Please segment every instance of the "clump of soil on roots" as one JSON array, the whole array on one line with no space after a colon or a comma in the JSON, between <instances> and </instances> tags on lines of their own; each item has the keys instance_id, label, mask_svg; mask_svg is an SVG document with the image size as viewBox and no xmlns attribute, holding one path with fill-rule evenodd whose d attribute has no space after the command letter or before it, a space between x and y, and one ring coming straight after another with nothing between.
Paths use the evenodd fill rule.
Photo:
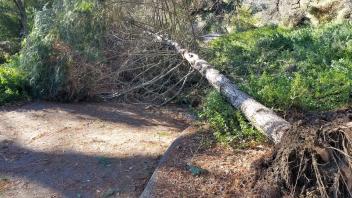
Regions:
<instances>
[{"instance_id":1,"label":"clump of soil on roots","mask_svg":"<svg viewBox=\"0 0 352 198\"><path fill-rule=\"evenodd\" d=\"M277 144L272 155L261 160L258 164L257 174L258 178L255 187L255 191L263 197L301 197L352 197L352 123L352 109L337 112L306 116L301 120L293 124L292 128L285 134L280 144Z\"/></svg>"}]
</instances>

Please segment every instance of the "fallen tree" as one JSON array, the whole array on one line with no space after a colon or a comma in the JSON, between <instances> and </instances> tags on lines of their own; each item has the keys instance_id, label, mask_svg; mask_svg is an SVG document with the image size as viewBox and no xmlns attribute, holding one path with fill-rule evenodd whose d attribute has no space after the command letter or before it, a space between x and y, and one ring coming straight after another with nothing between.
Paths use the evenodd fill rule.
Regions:
<instances>
[{"instance_id":1,"label":"fallen tree","mask_svg":"<svg viewBox=\"0 0 352 198\"><path fill-rule=\"evenodd\" d=\"M211 66L207 61L200 59L198 55L182 48L178 43L164 38L156 34L152 34L158 41L166 43L174 48L191 66L202 74L209 82L216 89L236 108L242 111L245 116L258 130L262 132L277 145L269 158L263 160L258 169L257 178L255 190L257 194L267 197L281 197L285 196L294 197L352 197L352 121L352 114L351 110L346 110L346 115L342 114L342 119L338 116L332 119L328 119L324 117L313 117L314 122L311 121L312 118L301 118L307 122L303 123L298 122L292 125L282 118L277 115L270 109L261 104L242 91L225 76ZM337 124L327 124L327 122L335 123Z\"/></svg>"},{"instance_id":2,"label":"fallen tree","mask_svg":"<svg viewBox=\"0 0 352 198\"><path fill-rule=\"evenodd\" d=\"M290 128L290 124L285 120L277 115L270 109L266 107L252 98L247 94L238 89L238 87L228 79L225 75L221 74L218 70L214 69L208 62L202 59L196 54L182 48L178 43L164 38L156 34L148 33L155 37L159 42L165 42L169 45L175 48L176 51L184 57L191 66L193 68L200 72L209 82L209 83L223 95L227 98L227 99L235 108L239 109L252 124L257 129L264 134L275 143L279 143L284 133Z\"/></svg>"}]
</instances>

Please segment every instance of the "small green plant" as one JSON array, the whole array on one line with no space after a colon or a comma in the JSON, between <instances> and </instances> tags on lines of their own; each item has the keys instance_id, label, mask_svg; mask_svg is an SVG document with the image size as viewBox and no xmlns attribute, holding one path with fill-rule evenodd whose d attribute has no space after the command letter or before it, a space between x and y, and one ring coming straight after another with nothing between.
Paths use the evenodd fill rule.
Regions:
<instances>
[{"instance_id":1,"label":"small green plant","mask_svg":"<svg viewBox=\"0 0 352 198\"><path fill-rule=\"evenodd\" d=\"M214 135L219 142L232 145L237 147L241 147L246 146L253 142L264 140L264 138L262 134L251 126L240 112L235 110L231 105L227 103L221 95L216 91L212 91L206 96L205 101L199 114L201 118L209 122L210 126L214 131Z\"/></svg>"},{"instance_id":2,"label":"small green plant","mask_svg":"<svg viewBox=\"0 0 352 198\"><path fill-rule=\"evenodd\" d=\"M167 131L160 131L159 133L158 131L158 136L161 137L167 137L171 134Z\"/></svg>"},{"instance_id":3,"label":"small green plant","mask_svg":"<svg viewBox=\"0 0 352 198\"><path fill-rule=\"evenodd\" d=\"M26 86L25 73L18 68L13 65L16 64L16 59L12 59L9 63L1 65L0 66L0 105L4 105L3 104L20 100L27 98L27 95L25 89Z\"/></svg>"},{"instance_id":4,"label":"small green plant","mask_svg":"<svg viewBox=\"0 0 352 198\"><path fill-rule=\"evenodd\" d=\"M75 11L82 12L91 12L93 10L94 6L92 2L83 1L81 0L82 1L77 1L75 5Z\"/></svg>"},{"instance_id":5,"label":"small green plant","mask_svg":"<svg viewBox=\"0 0 352 198\"><path fill-rule=\"evenodd\" d=\"M117 193L118 194L120 191L120 189L118 188L109 188L103 193L102 198L108 198L115 197Z\"/></svg>"},{"instance_id":6,"label":"small green plant","mask_svg":"<svg viewBox=\"0 0 352 198\"><path fill-rule=\"evenodd\" d=\"M98 157L97 159L99 164L105 167L111 166L112 163L110 158L106 157Z\"/></svg>"},{"instance_id":7,"label":"small green plant","mask_svg":"<svg viewBox=\"0 0 352 198\"><path fill-rule=\"evenodd\" d=\"M191 165L193 164L188 164L187 167L188 171L193 175L191 176L199 176L203 174L206 174L208 171L204 169L197 166Z\"/></svg>"}]
</instances>

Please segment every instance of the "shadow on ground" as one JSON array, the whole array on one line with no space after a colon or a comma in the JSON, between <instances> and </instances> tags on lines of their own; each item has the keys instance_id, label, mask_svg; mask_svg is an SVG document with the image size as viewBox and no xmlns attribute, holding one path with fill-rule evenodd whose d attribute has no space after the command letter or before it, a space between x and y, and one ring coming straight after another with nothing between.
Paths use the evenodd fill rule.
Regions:
<instances>
[{"instance_id":1,"label":"shadow on ground","mask_svg":"<svg viewBox=\"0 0 352 198\"><path fill-rule=\"evenodd\" d=\"M141 105L129 105L109 103L82 103L70 104L43 102L32 102L21 106L1 108L0 113L0 197L33 197L38 198L45 197L107 197L111 195L119 197L138 197L155 168L159 158L170 144L187 125L184 119L174 118L174 112L178 113L178 109L166 108L166 113L159 109L151 109Z\"/></svg>"},{"instance_id":2,"label":"shadow on ground","mask_svg":"<svg viewBox=\"0 0 352 198\"><path fill-rule=\"evenodd\" d=\"M128 197L136 197L141 193L146 182L152 173L156 166L158 156L139 156L116 158L107 158L103 156L96 156L70 152L64 152L48 153L35 151L24 148L14 142L6 141L0 142L0 179L16 180L16 178L23 178L25 182L21 184L27 188L31 188L31 184L34 183L42 188L43 192L36 186L36 190L35 194L31 195L26 194L27 197L48 197L47 189L52 193L51 196L62 197L111 197L115 196ZM15 192L11 192L11 183L6 196L12 196L19 197L24 196L17 187Z\"/></svg>"}]
</instances>

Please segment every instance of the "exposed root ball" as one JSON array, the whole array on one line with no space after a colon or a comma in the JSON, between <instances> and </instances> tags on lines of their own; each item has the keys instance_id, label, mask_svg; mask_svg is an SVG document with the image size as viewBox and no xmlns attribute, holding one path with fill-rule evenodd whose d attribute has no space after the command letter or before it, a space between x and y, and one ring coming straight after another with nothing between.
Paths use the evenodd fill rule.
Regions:
<instances>
[{"instance_id":1,"label":"exposed root ball","mask_svg":"<svg viewBox=\"0 0 352 198\"><path fill-rule=\"evenodd\" d=\"M271 158L262 163L266 169L262 172L260 180L257 186L262 194L272 197L273 193L278 196L303 197L352 197L352 141L351 110L344 112L342 117L336 117L331 120L327 121L322 118L313 121L308 119L307 123L295 124L282 140L281 144L277 146L276 150Z\"/></svg>"}]
</instances>

